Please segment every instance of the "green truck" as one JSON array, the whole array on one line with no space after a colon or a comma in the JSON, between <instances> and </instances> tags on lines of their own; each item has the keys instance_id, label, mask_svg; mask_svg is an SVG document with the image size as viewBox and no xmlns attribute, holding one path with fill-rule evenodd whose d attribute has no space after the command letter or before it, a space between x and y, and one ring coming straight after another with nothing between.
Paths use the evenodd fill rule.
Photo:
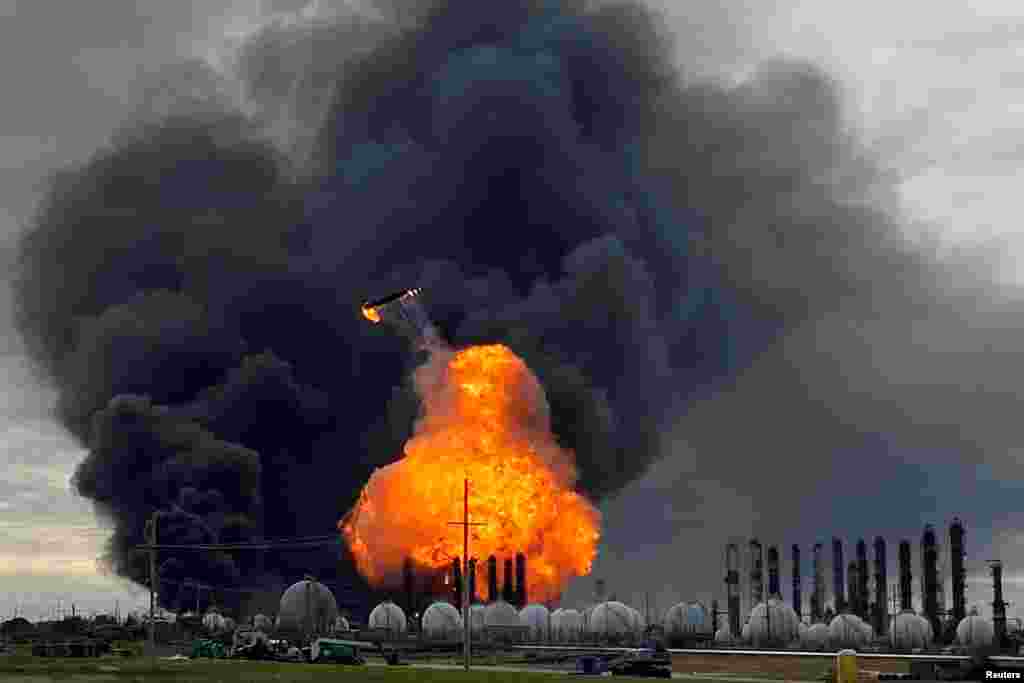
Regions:
<instances>
[{"instance_id":1,"label":"green truck","mask_svg":"<svg viewBox=\"0 0 1024 683\"><path fill-rule=\"evenodd\" d=\"M352 641L323 638L318 638L312 644L310 650L310 661L315 662L327 662L347 664L364 664L365 660L360 655L360 647L365 644L356 641Z\"/></svg>"}]
</instances>

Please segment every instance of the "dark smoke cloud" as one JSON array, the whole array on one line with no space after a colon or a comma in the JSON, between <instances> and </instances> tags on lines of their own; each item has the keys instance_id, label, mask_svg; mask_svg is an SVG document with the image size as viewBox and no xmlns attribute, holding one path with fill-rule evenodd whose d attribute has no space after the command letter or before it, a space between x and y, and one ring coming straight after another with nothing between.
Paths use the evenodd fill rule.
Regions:
<instances>
[{"instance_id":1,"label":"dark smoke cloud","mask_svg":"<svg viewBox=\"0 0 1024 683\"><path fill-rule=\"evenodd\" d=\"M60 388L60 418L90 450L75 483L115 523L111 560L122 574L140 580L145 570L132 551L152 510L167 511L166 543L329 534L374 467L398 458L418 408L407 374L416 360L389 331L363 324L356 307L362 297L422 285L431 315L454 344L502 341L524 356L546 386L557 438L577 453L581 489L596 500L620 490L669 450L661 434L672 418L715 393L786 334L834 310L873 314L883 295L913 308L930 306L937 276L929 260L904 246L887 212L886 182L844 124L834 83L808 64L769 64L740 87L694 83L672 63L674 53L658 16L631 2L377 3L363 15L269 25L246 42L231 69L245 87L245 114L230 110L222 80L192 64L169 76L192 84L149 112L164 116L129 127L86 163L60 172L21 244L18 323L41 368ZM223 584L314 571L331 580L354 581L342 548L210 559L170 556L163 573Z\"/></svg>"}]
</instances>

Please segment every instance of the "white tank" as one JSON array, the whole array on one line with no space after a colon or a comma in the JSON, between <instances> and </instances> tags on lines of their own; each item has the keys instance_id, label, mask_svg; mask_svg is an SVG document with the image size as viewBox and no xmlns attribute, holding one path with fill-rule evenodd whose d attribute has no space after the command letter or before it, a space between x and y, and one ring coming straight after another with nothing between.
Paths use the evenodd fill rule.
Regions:
<instances>
[{"instance_id":1,"label":"white tank","mask_svg":"<svg viewBox=\"0 0 1024 683\"><path fill-rule=\"evenodd\" d=\"M367 624L369 629L382 630L398 633L404 633L407 628L407 620L403 610L398 605L391 601L385 601L374 608L370 613Z\"/></svg>"},{"instance_id":2,"label":"white tank","mask_svg":"<svg viewBox=\"0 0 1024 683\"><path fill-rule=\"evenodd\" d=\"M715 634L714 639L717 644L725 645L734 644L735 639L728 627L721 627Z\"/></svg>"},{"instance_id":3,"label":"white tank","mask_svg":"<svg viewBox=\"0 0 1024 683\"><path fill-rule=\"evenodd\" d=\"M484 614L485 626L489 627L494 626L502 627L519 626L520 622L518 614L512 604L499 600L488 605L487 606Z\"/></svg>"},{"instance_id":4,"label":"white tank","mask_svg":"<svg viewBox=\"0 0 1024 683\"><path fill-rule=\"evenodd\" d=\"M350 630L350 625L347 619L342 616L337 617L333 626L334 632L345 632Z\"/></svg>"},{"instance_id":5,"label":"white tank","mask_svg":"<svg viewBox=\"0 0 1024 683\"><path fill-rule=\"evenodd\" d=\"M934 631L931 622L923 616L919 615L917 617L922 623L926 633L927 638L929 642L934 641Z\"/></svg>"},{"instance_id":6,"label":"white tank","mask_svg":"<svg viewBox=\"0 0 1024 683\"><path fill-rule=\"evenodd\" d=\"M959 645L970 648L989 647L994 641L994 628L992 622L979 616L968 616L961 620L956 629L956 638Z\"/></svg>"},{"instance_id":7,"label":"white tank","mask_svg":"<svg viewBox=\"0 0 1024 683\"><path fill-rule=\"evenodd\" d=\"M209 612L203 618L202 623L205 629L212 632L216 632L225 630L226 622L224 618L218 612Z\"/></svg>"},{"instance_id":8,"label":"white tank","mask_svg":"<svg viewBox=\"0 0 1024 683\"><path fill-rule=\"evenodd\" d=\"M560 642L576 642L580 639L583 629L583 615L578 611L571 609L557 609L551 616L551 626L552 638Z\"/></svg>"},{"instance_id":9,"label":"white tank","mask_svg":"<svg viewBox=\"0 0 1024 683\"><path fill-rule=\"evenodd\" d=\"M646 629L647 625L646 619L639 611L632 607L627 605L626 607L630 611L632 618L632 633L638 636L642 635Z\"/></svg>"},{"instance_id":10,"label":"white tank","mask_svg":"<svg viewBox=\"0 0 1024 683\"><path fill-rule=\"evenodd\" d=\"M832 648L846 648L857 649L862 647L866 642L865 632L863 628L863 622L853 614L842 614L835 616L829 626L829 640Z\"/></svg>"},{"instance_id":11,"label":"white tank","mask_svg":"<svg viewBox=\"0 0 1024 683\"><path fill-rule=\"evenodd\" d=\"M830 635L829 626L819 622L808 627L803 639L803 646L812 651L824 650L828 648Z\"/></svg>"},{"instance_id":12,"label":"white tank","mask_svg":"<svg viewBox=\"0 0 1024 683\"><path fill-rule=\"evenodd\" d=\"M793 609L780 600L773 598L766 603L760 603L752 610L749 622L751 643L756 647L763 647L775 644L784 645L789 643L797 638L797 627L798 619Z\"/></svg>"},{"instance_id":13,"label":"white tank","mask_svg":"<svg viewBox=\"0 0 1024 683\"><path fill-rule=\"evenodd\" d=\"M259 631L268 632L272 629L272 622L270 618L261 614L257 614L253 619L253 628Z\"/></svg>"},{"instance_id":14,"label":"white tank","mask_svg":"<svg viewBox=\"0 0 1024 683\"><path fill-rule=\"evenodd\" d=\"M920 618L911 610L904 610L895 616L891 626L890 635L890 644L894 649L903 650L923 649L928 647L930 643L926 621Z\"/></svg>"},{"instance_id":15,"label":"white tank","mask_svg":"<svg viewBox=\"0 0 1024 683\"><path fill-rule=\"evenodd\" d=\"M808 630L808 626L802 622L798 622L797 627L797 636L795 644L799 646L802 646L806 639L807 632Z\"/></svg>"},{"instance_id":16,"label":"white tank","mask_svg":"<svg viewBox=\"0 0 1024 683\"><path fill-rule=\"evenodd\" d=\"M671 638L684 638L710 634L712 629L711 617L700 602L687 603L681 602L669 608L664 618L663 623L666 635Z\"/></svg>"},{"instance_id":17,"label":"white tank","mask_svg":"<svg viewBox=\"0 0 1024 683\"><path fill-rule=\"evenodd\" d=\"M482 636L484 632L485 620L486 606L479 603L471 605L469 610L470 618L470 627L471 633L474 638L478 638Z\"/></svg>"},{"instance_id":18,"label":"white tank","mask_svg":"<svg viewBox=\"0 0 1024 683\"><path fill-rule=\"evenodd\" d=\"M635 618L630 608L620 602L610 601L595 606L590 615L586 628L588 634L601 637L624 637L633 633L635 626Z\"/></svg>"},{"instance_id":19,"label":"white tank","mask_svg":"<svg viewBox=\"0 0 1024 683\"><path fill-rule=\"evenodd\" d=\"M751 632L750 623L748 622L744 624L741 630L741 640L745 643L749 643L751 638Z\"/></svg>"},{"instance_id":20,"label":"white tank","mask_svg":"<svg viewBox=\"0 0 1024 683\"><path fill-rule=\"evenodd\" d=\"M303 580L292 585L282 595L279 608L278 627L287 630L325 632L332 628L338 616L337 604L333 593L323 584L315 581Z\"/></svg>"},{"instance_id":21,"label":"white tank","mask_svg":"<svg viewBox=\"0 0 1024 683\"><path fill-rule=\"evenodd\" d=\"M429 639L446 640L459 638L462 630L462 619L457 609L452 605L446 602L435 602L426 609L422 617L422 632Z\"/></svg>"},{"instance_id":22,"label":"white tank","mask_svg":"<svg viewBox=\"0 0 1024 683\"><path fill-rule=\"evenodd\" d=\"M533 641L546 641L550 638L549 622L550 614L548 610L545 606L538 604L530 604L523 608L519 614L520 623L524 626L528 627L527 637Z\"/></svg>"},{"instance_id":23,"label":"white tank","mask_svg":"<svg viewBox=\"0 0 1024 683\"><path fill-rule=\"evenodd\" d=\"M862 629L864 633L866 643L872 642L874 638L874 630L872 626L867 622L862 620L861 623Z\"/></svg>"}]
</instances>

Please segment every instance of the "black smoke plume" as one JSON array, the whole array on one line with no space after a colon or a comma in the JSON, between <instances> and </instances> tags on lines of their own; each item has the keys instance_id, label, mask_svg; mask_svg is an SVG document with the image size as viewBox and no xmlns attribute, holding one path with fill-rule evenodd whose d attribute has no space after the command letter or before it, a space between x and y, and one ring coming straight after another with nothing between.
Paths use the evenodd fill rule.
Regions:
<instances>
[{"instance_id":1,"label":"black smoke plume","mask_svg":"<svg viewBox=\"0 0 1024 683\"><path fill-rule=\"evenodd\" d=\"M377 2L375 15L267 24L240 49L232 71L245 90L244 107L235 112L217 92L222 76L182 69L209 98L188 90L189 102L127 128L84 164L59 172L21 244L18 323L41 369L60 388L59 418L89 450L74 483L115 526L109 558L119 573L142 582L146 559L135 552L149 514L164 511L160 542L239 541L331 533L374 467L397 459L419 408L407 375L415 362L400 339L360 318L358 303L370 296L419 285L430 314L454 345L501 341L523 356L545 385L559 442L577 452L581 491L598 500L634 479L661 454L660 430L668 419L735 373L788 328L878 287L894 286L912 300L924 267L892 238L873 192L881 177L843 124L836 92L828 78L804 64L773 63L737 87L693 82L672 63L672 46L657 15L633 2ZM166 556L163 571L169 587L190 579L227 587L315 574L361 590L344 548L332 546L315 550ZM864 263L882 262L894 280L864 282ZM164 603L188 600L167 589Z\"/></svg>"}]
</instances>

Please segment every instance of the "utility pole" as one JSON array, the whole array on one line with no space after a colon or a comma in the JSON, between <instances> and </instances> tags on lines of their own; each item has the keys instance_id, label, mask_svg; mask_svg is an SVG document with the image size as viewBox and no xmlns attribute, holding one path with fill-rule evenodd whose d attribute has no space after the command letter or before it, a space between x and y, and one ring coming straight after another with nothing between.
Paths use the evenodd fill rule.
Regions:
<instances>
[{"instance_id":1,"label":"utility pole","mask_svg":"<svg viewBox=\"0 0 1024 683\"><path fill-rule=\"evenodd\" d=\"M484 526L484 523L470 523L469 518L468 498L469 490L469 481L467 477L464 481L464 516L462 521L456 522L449 522L450 525L462 526L464 531L463 569L462 594L462 607L464 626L464 667L466 671L470 671L470 660L471 654L470 645L471 641L470 610L468 588L469 567L468 532L470 526Z\"/></svg>"},{"instance_id":2,"label":"utility pole","mask_svg":"<svg viewBox=\"0 0 1024 683\"><path fill-rule=\"evenodd\" d=\"M155 615L157 588L156 583L158 579L157 574L157 552L156 548L157 540L157 522L160 511L155 511L146 525L146 537L147 541L150 545L149 553L150 595L150 622L149 637L151 649L155 654Z\"/></svg>"}]
</instances>

